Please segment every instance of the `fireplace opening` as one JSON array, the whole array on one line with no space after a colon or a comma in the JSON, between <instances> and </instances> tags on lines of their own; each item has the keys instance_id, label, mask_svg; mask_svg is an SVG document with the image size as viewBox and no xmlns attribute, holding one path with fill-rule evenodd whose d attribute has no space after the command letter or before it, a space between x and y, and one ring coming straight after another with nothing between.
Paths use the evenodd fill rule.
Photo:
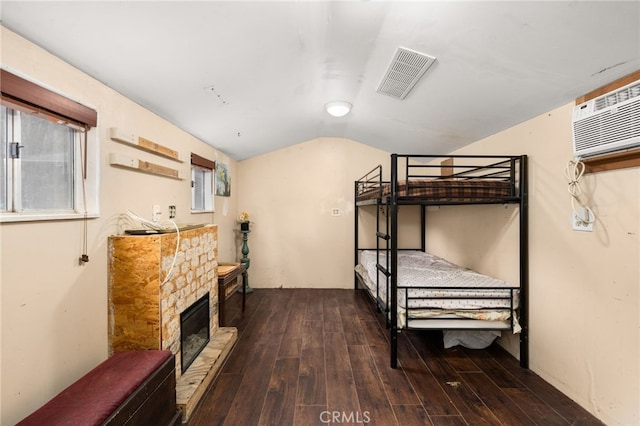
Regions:
<instances>
[{"instance_id":1,"label":"fireplace opening","mask_svg":"<svg viewBox=\"0 0 640 426\"><path fill-rule=\"evenodd\" d=\"M182 373L184 373L208 343L210 334L209 303L209 293L208 293L193 304L180 314L181 349L181 363Z\"/></svg>"}]
</instances>

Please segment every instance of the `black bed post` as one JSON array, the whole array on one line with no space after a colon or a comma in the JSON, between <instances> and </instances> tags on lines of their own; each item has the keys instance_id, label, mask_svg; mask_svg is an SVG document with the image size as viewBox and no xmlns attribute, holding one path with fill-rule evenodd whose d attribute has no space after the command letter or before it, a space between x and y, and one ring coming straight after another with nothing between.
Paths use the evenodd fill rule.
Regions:
<instances>
[{"instance_id":1,"label":"black bed post","mask_svg":"<svg viewBox=\"0 0 640 426\"><path fill-rule=\"evenodd\" d=\"M425 205L421 205L421 248L422 252L426 252L426 207Z\"/></svg>"},{"instance_id":2,"label":"black bed post","mask_svg":"<svg viewBox=\"0 0 640 426\"><path fill-rule=\"evenodd\" d=\"M528 326L529 322L528 313L528 307L529 299L528 297L529 285L528 222L528 180L527 159L527 155L522 155L520 159L520 222L519 226L520 230L520 285L521 289L520 293L520 320L522 329L520 335L520 367L529 369L529 347Z\"/></svg>"},{"instance_id":3,"label":"black bed post","mask_svg":"<svg viewBox=\"0 0 640 426\"><path fill-rule=\"evenodd\" d=\"M357 199L358 181L354 181L354 202L355 206L354 211L354 256L354 267L357 266L358 262L359 234L358 236L358 217L359 215ZM354 270L354 290L358 290L358 281L356 272Z\"/></svg>"},{"instance_id":4,"label":"black bed post","mask_svg":"<svg viewBox=\"0 0 640 426\"><path fill-rule=\"evenodd\" d=\"M391 177L390 181L391 191L390 204L391 202L391 210L390 214L391 218L391 283L390 288L391 298L390 307L391 311L390 322L390 364L391 368L397 368L397 336L398 332L397 323L397 252L398 248L397 233L398 226L397 221L398 208L397 203L397 189L398 173L397 154L391 154Z\"/></svg>"}]
</instances>

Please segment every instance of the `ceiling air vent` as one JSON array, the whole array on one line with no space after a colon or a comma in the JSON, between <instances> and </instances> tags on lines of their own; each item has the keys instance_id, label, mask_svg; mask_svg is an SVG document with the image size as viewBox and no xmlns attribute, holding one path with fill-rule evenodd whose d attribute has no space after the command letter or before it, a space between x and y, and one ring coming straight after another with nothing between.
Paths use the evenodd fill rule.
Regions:
<instances>
[{"instance_id":1,"label":"ceiling air vent","mask_svg":"<svg viewBox=\"0 0 640 426\"><path fill-rule=\"evenodd\" d=\"M383 79L378 87L377 92L401 100L406 97L418 81L431 65L435 62L436 58L422 53L416 52L402 47L397 50L391 63Z\"/></svg>"}]
</instances>

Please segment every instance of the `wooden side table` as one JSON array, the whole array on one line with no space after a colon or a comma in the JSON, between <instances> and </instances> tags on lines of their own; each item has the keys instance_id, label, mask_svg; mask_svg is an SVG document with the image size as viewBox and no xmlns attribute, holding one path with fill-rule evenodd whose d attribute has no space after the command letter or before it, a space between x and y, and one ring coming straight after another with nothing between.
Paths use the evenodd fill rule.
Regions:
<instances>
[{"instance_id":1,"label":"wooden side table","mask_svg":"<svg viewBox=\"0 0 640 426\"><path fill-rule=\"evenodd\" d=\"M246 286L248 280L247 273L247 265L244 263L218 263L218 294L219 302L218 306L219 320L219 326L224 326L224 312L225 302L227 298L240 289L238 278L242 274L242 312L244 313L245 308Z\"/></svg>"}]
</instances>

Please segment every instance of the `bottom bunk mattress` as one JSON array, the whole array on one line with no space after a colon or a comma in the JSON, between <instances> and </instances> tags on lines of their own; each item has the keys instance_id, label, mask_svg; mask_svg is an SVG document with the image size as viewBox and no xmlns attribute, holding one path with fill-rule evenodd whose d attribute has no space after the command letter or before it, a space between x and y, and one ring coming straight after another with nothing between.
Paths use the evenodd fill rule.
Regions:
<instances>
[{"instance_id":1,"label":"bottom bunk mattress","mask_svg":"<svg viewBox=\"0 0 640 426\"><path fill-rule=\"evenodd\" d=\"M456 265L444 259L425 252L410 250L400 250L398 254L397 300L398 308L398 326L402 328L406 327L426 329L511 329L511 321L512 315L514 324L513 331L517 333L520 329L515 311L519 303L519 287ZM355 269L362 281L368 288L374 298L385 306L387 305L387 288L385 276L376 266L376 252L371 250L360 251L360 260ZM386 252L380 251L379 262L385 269L387 265Z\"/></svg>"}]
</instances>

